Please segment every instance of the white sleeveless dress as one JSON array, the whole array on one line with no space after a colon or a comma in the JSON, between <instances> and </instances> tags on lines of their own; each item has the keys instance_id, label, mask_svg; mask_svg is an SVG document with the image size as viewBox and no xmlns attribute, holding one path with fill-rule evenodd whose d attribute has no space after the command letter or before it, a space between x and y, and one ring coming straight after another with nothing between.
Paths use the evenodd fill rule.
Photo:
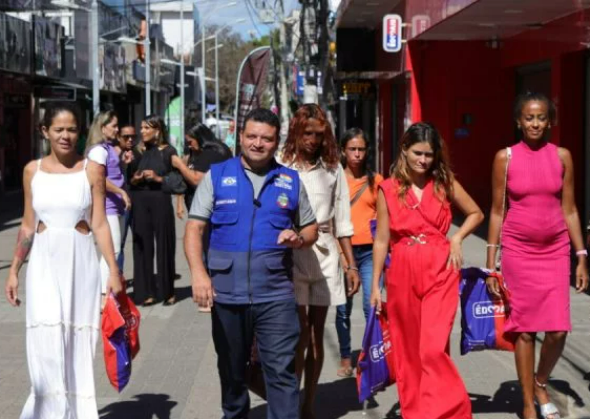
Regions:
<instances>
[{"instance_id":1,"label":"white sleeveless dress","mask_svg":"<svg viewBox=\"0 0 590 419\"><path fill-rule=\"evenodd\" d=\"M65 174L44 173L39 159L37 171L31 181L32 203L37 223L42 222L47 228L40 233L36 233L30 255L26 278L26 340L28 367L32 386L30 395L21 414L21 419L98 419L93 372L93 361L99 331L101 286L99 265L92 234L83 234L74 228L83 219L90 225L92 202L91 192L84 161L84 170Z\"/></svg>"}]
</instances>

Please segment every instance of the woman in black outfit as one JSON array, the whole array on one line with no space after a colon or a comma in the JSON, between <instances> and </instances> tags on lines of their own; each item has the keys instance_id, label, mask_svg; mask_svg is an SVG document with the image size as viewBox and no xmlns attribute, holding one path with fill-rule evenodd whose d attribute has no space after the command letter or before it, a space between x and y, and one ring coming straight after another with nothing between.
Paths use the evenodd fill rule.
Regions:
<instances>
[{"instance_id":1,"label":"woman in black outfit","mask_svg":"<svg viewBox=\"0 0 590 419\"><path fill-rule=\"evenodd\" d=\"M164 121L158 115L149 115L141 122L141 134L145 150L134 149L134 158L128 167L128 176L133 207L132 231L133 236L134 277L135 302L147 306L162 300L164 305L171 305L175 303L174 285L175 263L175 230L174 213L170 195L163 192L161 187L163 178L173 170L171 160L177 154L175 149L168 144L168 137ZM154 243L157 243L156 250L157 273L154 277Z\"/></svg>"},{"instance_id":2,"label":"woman in black outfit","mask_svg":"<svg viewBox=\"0 0 590 419\"><path fill-rule=\"evenodd\" d=\"M188 187L184 197L184 202L188 212L192 202L196 187L209 169L212 164L218 163L226 160L232 157L232 153L229 147L221 141L217 139L211 130L205 125L199 123L188 130L185 135L185 161L176 155L172 159L172 165L183 175ZM177 202L177 216L182 219L184 214L182 200L179 195Z\"/></svg>"}]
</instances>

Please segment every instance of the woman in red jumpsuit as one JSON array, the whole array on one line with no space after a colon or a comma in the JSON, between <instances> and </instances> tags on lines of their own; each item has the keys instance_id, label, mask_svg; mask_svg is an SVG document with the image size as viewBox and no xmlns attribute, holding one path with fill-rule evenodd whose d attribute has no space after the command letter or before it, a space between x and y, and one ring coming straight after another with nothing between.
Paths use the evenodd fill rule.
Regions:
<instances>
[{"instance_id":1,"label":"woman in red jumpsuit","mask_svg":"<svg viewBox=\"0 0 590 419\"><path fill-rule=\"evenodd\" d=\"M470 400L462 380L448 353L449 339L458 304L460 271L462 263L462 242L483 220L483 212L455 179L450 169L444 143L435 127L427 123L416 123L409 128L401 139L399 155L390 178L380 184L377 205L377 230L374 246L374 269L371 303L381 309L379 278L387 252L391 250L391 264L387 274L387 299L386 306L389 319L401 411L404 419L468 419L472 417ZM465 216L464 222L449 240L447 234L452 221L451 204L455 205Z\"/></svg>"}]
</instances>

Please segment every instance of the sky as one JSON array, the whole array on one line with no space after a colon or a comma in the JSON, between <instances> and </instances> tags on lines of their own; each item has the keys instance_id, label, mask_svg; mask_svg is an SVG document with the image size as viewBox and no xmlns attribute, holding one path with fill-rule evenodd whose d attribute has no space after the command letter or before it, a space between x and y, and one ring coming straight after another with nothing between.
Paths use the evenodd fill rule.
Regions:
<instances>
[{"instance_id":1,"label":"sky","mask_svg":"<svg viewBox=\"0 0 590 419\"><path fill-rule=\"evenodd\" d=\"M245 39L249 39L252 32L256 38L268 34L270 29L269 25L261 23L254 12L245 5L247 1L252 5L256 4L257 0L235 0L238 4L232 7L222 8L210 15L205 23L209 22L220 25L224 25L229 21L233 21L241 18L245 18L246 22L234 25L234 31L238 33ZM220 4L229 3L231 0L197 0L197 4L203 16L207 15L212 9ZM299 0L284 0L285 12L287 15L294 9L300 8ZM267 3L274 3L274 1L266 0ZM247 10L251 11L252 16L251 18ZM263 1L259 0L260 4Z\"/></svg>"}]
</instances>

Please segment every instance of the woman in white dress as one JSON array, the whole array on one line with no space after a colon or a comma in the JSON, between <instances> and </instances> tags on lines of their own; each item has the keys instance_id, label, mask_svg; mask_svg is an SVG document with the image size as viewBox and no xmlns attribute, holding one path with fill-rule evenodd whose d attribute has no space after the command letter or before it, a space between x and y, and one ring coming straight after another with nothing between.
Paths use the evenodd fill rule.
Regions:
<instances>
[{"instance_id":1,"label":"woman in white dress","mask_svg":"<svg viewBox=\"0 0 590 419\"><path fill-rule=\"evenodd\" d=\"M117 293L122 289L105 211L105 168L93 162L89 162L76 153L80 121L77 109L69 104L56 103L47 109L41 124L43 134L52 149L49 156L26 164L23 179L25 208L14 257L5 288L6 297L12 306L18 306L18 273L30 251L26 280L26 340L28 367L32 386L30 395L21 414L21 419L98 419L93 374L93 361L99 330L101 285L99 265L94 242L94 237L110 268L110 274L107 285L108 292Z\"/></svg>"},{"instance_id":2,"label":"woman in white dress","mask_svg":"<svg viewBox=\"0 0 590 419\"><path fill-rule=\"evenodd\" d=\"M282 152L283 164L297 170L307 192L319 226L319 238L312 247L294 251L294 262L293 277L301 327L301 334L297 351L296 366L299 379L305 371L304 397L301 414L302 419L315 419L313 408L324 357L323 339L326 316L329 307L344 304L347 296L353 296L359 289L359 277L350 239L354 232L350 212L349 192L345 174L340 162L340 153L325 113L315 104L305 104L297 111L291 121L288 136ZM346 285L343 280L343 268L339 261L339 248L346 260Z\"/></svg>"}]
</instances>

